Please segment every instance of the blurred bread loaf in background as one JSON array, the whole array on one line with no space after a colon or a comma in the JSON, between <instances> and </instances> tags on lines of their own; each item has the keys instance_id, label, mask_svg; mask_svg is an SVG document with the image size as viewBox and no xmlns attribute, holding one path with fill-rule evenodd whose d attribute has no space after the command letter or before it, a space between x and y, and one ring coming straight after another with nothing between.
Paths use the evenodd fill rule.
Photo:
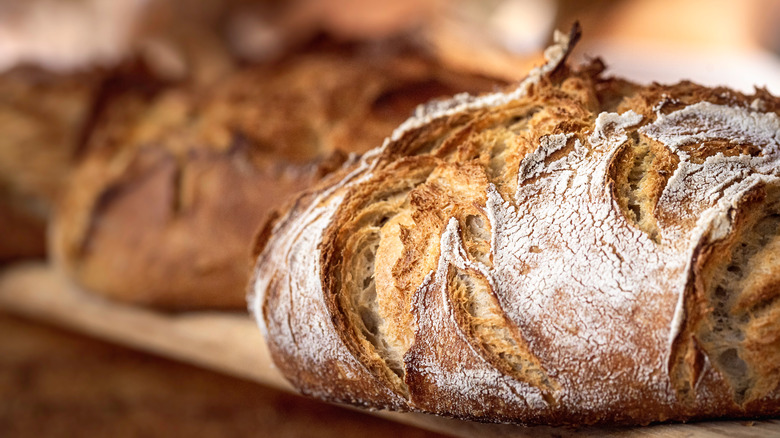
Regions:
<instances>
[{"instance_id":1,"label":"blurred bread loaf in background","mask_svg":"<svg viewBox=\"0 0 780 438\"><path fill-rule=\"evenodd\" d=\"M44 257L46 252L46 227L50 212L69 180L71 168L80 160L94 119L107 100L116 101L119 94L146 96L166 82L194 81L196 66L208 64L210 73L196 75L204 81L228 69L227 51L202 42L215 39L203 25L196 38L179 36L186 30L204 24L204 20L186 20L174 27L165 27L151 19L165 15L153 10L162 6L158 1L152 9L146 1L117 2L100 0L83 0L63 2L45 0L23 1L10 0L0 4L0 129L4 134L0 140L0 263L31 257ZM188 9L199 11L202 17L208 16L201 7ZM197 52L190 47L199 44Z\"/></svg>"},{"instance_id":2,"label":"blurred bread loaf in background","mask_svg":"<svg viewBox=\"0 0 780 438\"><path fill-rule=\"evenodd\" d=\"M492 90L500 81L450 71L421 50L398 40L384 43L343 45L318 42L311 49L268 64L240 69L213 86L172 87L132 112L124 100L106 106L93 128L83 161L75 171L68 191L57 210L52 235L54 261L85 288L126 301L168 308L243 308L251 237L268 212L346 161L350 152L362 152L380 144L395 126L407 118L416 106L430 99L465 91L476 93Z\"/></svg>"}]
</instances>

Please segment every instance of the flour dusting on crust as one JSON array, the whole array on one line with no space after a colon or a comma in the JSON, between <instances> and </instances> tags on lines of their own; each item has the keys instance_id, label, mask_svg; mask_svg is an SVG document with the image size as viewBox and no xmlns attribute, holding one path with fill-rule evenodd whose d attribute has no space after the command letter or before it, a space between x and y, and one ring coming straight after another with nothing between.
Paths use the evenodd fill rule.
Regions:
<instances>
[{"instance_id":1,"label":"flour dusting on crust","mask_svg":"<svg viewBox=\"0 0 780 438\"><path fill-rule=\"evenodd\" d=\"M711 241L723 238L730 230L729 210L735 207L743 196L759 183L770 183L777 180L780 169L780 118L774 113L764 113L748 108L719 105L703 101L665 115L659 112L654 122L641 128L640 132L670 148L681 160L658 202L659 225L665 229L669 239L682 239L690 233L689 246L685 254L688 261L685 278L679 280L684 284L692 268L692 254L706 234ZM701 163L692 162L688 153L681 147L689 144L709 142L713 140L725 140L733 144L750 144L761 148L758 156L745 155L725 156L721 153L708 157ZM680 332L683 320L684 295L681 290L670 329L669 346ZM692 232L686 230L693 221L695 226ZM680 204L687 207L686 213L679 210Z\"/></svg>"}]
</instances>

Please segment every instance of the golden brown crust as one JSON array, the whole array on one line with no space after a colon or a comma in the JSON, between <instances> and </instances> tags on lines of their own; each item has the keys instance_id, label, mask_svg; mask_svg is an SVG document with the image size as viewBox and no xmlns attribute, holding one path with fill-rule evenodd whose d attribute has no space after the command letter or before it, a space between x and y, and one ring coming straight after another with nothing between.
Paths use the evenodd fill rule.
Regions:
<instances>
[{"instance_id":1,"label":"golden brown crust","mask_svg":"<svg viewBox=\"0 0 780 438\"><path fill-rule=\"evenodd\" d=\"M777 362L778 338L776 279L774 255L780 224L780 123L778 99L760 90L753 96L690 84L640 86L602 77L600 61L572 70L562 64L567 48L552 49L551 61L514 89L475 98L460 97L432 105L399 127L382 148L372 150L354 165L303 195L260 235L251 304L281 371L303 392L328 400L482 420L541 424L645 424L659 421L776 415L780 412ZM718 287L731 286L724 300Z\"/></svg>"},{"instance_id":2,"label":"golden brown crust","mask_svg":"<svg viewBox=\"0 0 780 438\"><path fill-rule=\"evenodd\" d=\"M424 99L464 90L475 91L491 89L494 81L451 72L415 51L388 55L367 55L353 49L335 49L292 56L274 65L246 68L208 90L170 89L151 99L131 93L108 103L94 129L87 157L78 171L54 225L54 252L58 263L86 288L121 300L173 309L196 308L243 308L250 237L266 215L293 194L340 166L350 152L362 152L376 145Z\"/></svg>"}]
</instances>

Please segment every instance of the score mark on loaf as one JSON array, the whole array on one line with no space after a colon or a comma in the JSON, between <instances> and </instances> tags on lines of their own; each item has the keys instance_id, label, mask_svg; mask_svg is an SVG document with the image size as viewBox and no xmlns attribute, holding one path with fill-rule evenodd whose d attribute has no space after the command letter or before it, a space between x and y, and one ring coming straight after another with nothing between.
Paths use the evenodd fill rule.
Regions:
<instances>
[{"instance_id":1,"label":"score mark on loaf","mask_svg":"<svg viewBox=\"0 0 780 438\"><path fill-rule=\"evenodd\" d=\"M460 95L448 101L431 103L398 128L386 142L301 195L265 225L258 236L255 276L250 285L250 305L266 336L272 357L281 371L301 392L321 399L377 408L426 412L468 419L529 424L643 424L660 421L777 415L780 410L780 275L776 254L780 254L780 100L759 89L752 97L724 88L712 89L689 83L642 86L602 75L604 67L598 59L573 68L565 60L580 32L575 28L569 38L559 34L547 54L548 62L511 90L475 97Z\"/></svg>"}]
</instances>

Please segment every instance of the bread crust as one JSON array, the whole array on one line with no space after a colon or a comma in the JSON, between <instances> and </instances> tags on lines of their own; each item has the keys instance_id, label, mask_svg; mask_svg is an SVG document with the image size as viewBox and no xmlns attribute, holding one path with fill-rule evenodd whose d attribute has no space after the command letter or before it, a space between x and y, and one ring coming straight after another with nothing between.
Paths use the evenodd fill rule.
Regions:
<instances>
[{"instance_id":1,"label":"bread crust","mask_svg":"<svg viewBox=\"0 0 780 438\"><path fill-rule=\"evenodd\" d=\"M465 96L427 106L398 128L383 146L301 196L260 233L250 306L265 334L271 354L283 373L300 391L326 400L381 408L426 412L474 420L534 424L641 424L709 418L752 418L780 413L776 366L778 322L771 319L778 308L776 276L757 272L777 270L771 250L778 241L780 186L780 100L759 89L752 97L723 88L711 89L691 83L641 86L603 76L600 60L573 69L564 63L572 40L563 38L548 53L548 62L515 88L477 98ZM732 264L746 270L746 275L728 277ZM735 284L724 300L717 288Z\"/></svg>"}]
</instances>

